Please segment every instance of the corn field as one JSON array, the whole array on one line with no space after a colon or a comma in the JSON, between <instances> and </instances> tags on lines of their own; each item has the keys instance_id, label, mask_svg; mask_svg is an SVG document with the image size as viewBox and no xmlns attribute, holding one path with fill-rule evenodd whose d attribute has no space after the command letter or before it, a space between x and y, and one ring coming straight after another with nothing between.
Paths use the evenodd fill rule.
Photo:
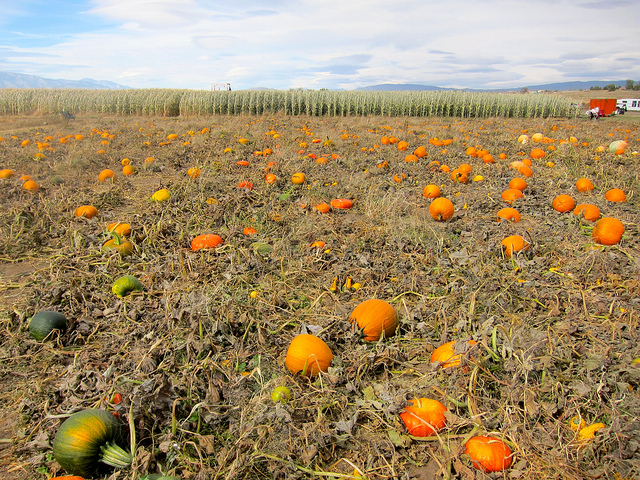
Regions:
<instances>
[{"instance_id":1,"label":"corn field","mask_svg":"<svg viewBox=\"0 0 640 480\"><path fill-rule=\"evenodd\" d=\"M341 91L317 90L212 91L169 89L92 90L55 89L1 89L0 94L0 115L56 114L64 110L77 114L133 115L152 116L181 116L256 114L276 114L318 116L361 116L474 117L478 118L501 117L541 118L548 117L574 117L578 113L570 99L555 95L530 95L449 91Z\"/></svg>"}]
</instances>

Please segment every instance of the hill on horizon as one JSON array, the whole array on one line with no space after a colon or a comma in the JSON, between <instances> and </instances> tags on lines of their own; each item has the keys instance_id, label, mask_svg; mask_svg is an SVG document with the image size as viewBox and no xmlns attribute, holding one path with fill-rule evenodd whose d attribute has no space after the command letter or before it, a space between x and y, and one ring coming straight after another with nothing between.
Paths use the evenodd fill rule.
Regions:
<instances>
[{"instance_id":1,"label":"hill on horizon","mask_svg":"<svg viewBox=\"0 0 640 480\"><path fill-rule=\"evenodd\" d=\"M78 80L50 79L32 75L8 72L0 72L0 88L25 88L23 89L36 88L67 89L129 89L130 87L109 81L96 80L89 78Z\"/></svg>"}]
</instances>

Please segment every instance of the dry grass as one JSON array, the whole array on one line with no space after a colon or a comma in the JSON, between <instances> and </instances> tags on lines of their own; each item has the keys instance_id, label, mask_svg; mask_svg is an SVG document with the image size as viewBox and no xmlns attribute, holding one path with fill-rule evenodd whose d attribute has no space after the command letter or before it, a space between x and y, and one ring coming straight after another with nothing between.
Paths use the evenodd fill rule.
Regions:
<instances>
[{"instance_id":1,"label":"dry grass","mask_svg":"<svg viewBox=\"0 0 640 480\"><path fill-rule=\"evenodd\" d=\"M40 478L60 472L50 457L50 443L64 415L94 406L130 415L137 434L136 459L131 470L115 472L108 478L123 479L161 470L185 478L483 478L463 453L465 440L474 432L489 432L507 441L516 455L507 477L533 479L633 478L640 474L638 443L640 370L631 361L640 356L637 333L640 267L637 162L638 124L608 119L591 123L579 119L509 120L265 117L199 118L80 118L70 123L54 117L0 117L0 166L32 175L43 187L35 196L22 191L17 178L0 182L3 215L0 219L1 382L1 468L4 478ZM516 205L524 219L518 224L495 223L501 192L514 175L508 164L530 149L515 142L524 129L553 137L558 149L536 164L525 195ZM551 199L562 192L591 203L625 223L626 235L619 246L593 249L588 225L551 209ZM330 345L336 358L329 372L313 382L292 375L283 366L289 339L302 330L318 334ZM402 321L397 335L377 344L364 344L345 319L358 302L376 296L394 304ZM449 423L439 437L426 440L409 437L397 414L415 396L437 398L450 408ZM42 344L28 338L28 318L43 308L63 311L73 323L69 333ZM479 341L460 368L447 372L429 362L431 351L444 341L470 338ZM123 258L100 253L106 223L118 220L133 224L134 255ZM421 192L427 183L438 183L456 206L456 215L447 223L433 222ZM86 140L58 146L41 161L31 160L36 147L18 148L19 140L80 133ZM409 165L394 147L374 147L383 133L429 148L429 158ZM427 165L432 159L454 167L467 161L485 180L461 186ZM580 445L567 423L575 415L607 425L591 443ZM146 292L119 300L110 292L113 280L123 274L134 274L145 284ZM511 234L525 235L534 245L527 254L505 260L499 249L500 240ZM117 170L126 156L140 169L136 176L101 185L96 180L102 167ZM225 245L213 251L193 252L188 247L195 234L220 233ZM463 154L467 145L479 145L509 158L488 166ZM321 215L312 206L341 197L354 199L354 209ZM626 136L631 145L625 155L595 154L595 147ZM77 220L71 212L80 204L94 204L101 213L97 220ZM306 152L340 155L323 166L298 152L302 139L310 144ZM611 205L602 196L610 185L625 189L629 202ZM364 286L356 292L329 292L334 277L341 286L348 276ZM576 192L573 183L583 175L592 179L598 190L589 196ZM277 406L270 400L273 388L288 385L293 399ZM150 203L150 194L166 186L173 194L167 204ZM275 159L278 183L264 184L264 166ZM102 135L91 129L114 134L104 156L96 154ZM427 143L434 137L455 139L446 152ZM292 187L288 178L299 170L309 179L303 187ZM186 176L187 168L198 165L204 170L195 181ZM165 146L166 134L195 132ZM266 159L252 155L269 145L277 153ZM116 391L125 398L118 406L103 400ZM254 191L237 190L240 179L254 182ZM308 249L315 239L327 242L324 250ZM399 171L408 175L402 185L390 180ZM311 144L311 138L331 139L334 145ZM259 231L253 238L242 235L245 225ZM272 128L282 135L277 141L263 134ZM558 142L571 136L579 138L578 146ZM236 142L240 135L253 141L245 147ZM250 168L237 167L239 158L251 161ZM142 161L150 155L157 160L145 169ZM261 254L256 241L271 247ZM389 170L375 166L387 159Z\"/></svg>"}]
</instances>

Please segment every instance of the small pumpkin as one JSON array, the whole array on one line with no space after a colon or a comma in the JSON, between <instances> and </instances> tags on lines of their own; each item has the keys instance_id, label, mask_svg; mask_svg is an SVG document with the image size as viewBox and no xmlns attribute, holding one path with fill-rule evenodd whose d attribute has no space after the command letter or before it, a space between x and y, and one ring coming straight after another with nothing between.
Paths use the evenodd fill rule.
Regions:
<instances>
[{"instance_id":1,"label":"small pumpkin","mask_svg":"<svg viewBox=\"0 0 640 480\"><path fill-rule=\"evenodd\" d=\"M450 175L451 180L452 180L457 183L461 183L465 184L468 183L469 179L468 177L468 173L464 171L459 168L457 168L452 171Z\"/></svg>"},{"instance_id":2,"label":"small pumpkin","mask_svg":"<svg viewBox=\"0 0 640 480\"><path fill-rule=\"evenodd\" d=\"M429 210L430 214L434 220L439 221L446 221L453 217L454 213L454 207L453 203L449 199L442 197L438 197L433 200L430 205Z\"/></svg>"},{"instance_id":3,"label":"small pumpkin","mask_svg":"<svg viewBox=\"0 0 640 480\"><path fill-rule=\"evenodd\" d=\"M243 234L247 236L249 236L253 235L257 233L257 231L255 228L251 227L245 227L243 230Z\"/></svg>"},{"instance_id":4,"label":"small pumpkin","mask_svg":"<svg viewBox=\"0 0 640 480\"><path fill-rule=\"evenodd\" d=\"M398 325L398 319L396 311L388 302L378 299L369 299L360 303L350 314L349 320L352 324L356 323L364 336L365 341L377 341L383 338L387 338L394 335Z\"/></svg>"},{"instance_id":5,"label":"small pumpkin","mask_svg":"<svg viewBox=\"0 0 640 480\"><path fill-rule=\"evenodd\" d=\"M422 196L426 198L436 198L440 196L441 192L440 188L437 185L433 184L429 184L423 189Z\"/></svg>"},{"instance_id":6,"label":"small pumpkin","mask_svg":"<svg viewBox=\"0 0 640 480\"><path fill-rule=\"evenodd\" d=\"M521 220L521 216L517 210L513 208L508 207L502 209L497 212L497 220L499 221L506 220L511 221L515 223L519 222Z\"/></svg>"},{"instance_id":7,"label":"small pumpkin","mask_svg":"<svg viewBox=\"0 0 640 480\"><path fill-rule=\"evenodd\" d=\"M101 183L108 179L115 180L116 180L116 175L114 171L110 169L103 169L99 174L98 179Z\"/></svg>"},{"instance_id":8,"label":"small pumpkin","mask_svg":"<svg viewBox=\"0 0 640 480\"><path fill-rule=\"evenodd\" d=\"M439 362L443 368L449 368L459 366L461 362L464 352L456 353L456 341L454 340L441 345L433 351L430 360L431 363ZM469 348L478 343L473 340L469 340L467 344Z\"/></svg>"},{"instance_id":9,"label":"small pumpkin","mask_svg":"<svg viewBox=\"0 0 640 480\"><path fill-rule=\"evenodd\" d=\"M127 223L121 222L114 222L108 224L106 229L108 233L114 232L122 237L127 236L131 234L131 225Z\"/></svg>"},{"instance_id":10,"label":"small pumpkin","mask_svg":"<svg viewBox=\"0 0 640 480\"><path fill-rule=\"evenodd\" d=\"M194 252L201 249L207 249L214 248L218 246L223 243L222 239L219 235L213 234L202 234L195 237L191 242L191 248Z\"/></svg>"},{"instance_id":11,"label":"small pumpkin","mask_svg":"<svg viewBox=\"0 0 640 480\"><path fill-rule=\"evenodd\" d=\"M22 185L24 189L30 192L36 192L40 190L38 183L32 180L27 180Z\"/></svg>"},{"instance_id":12,"label":"small pumpkin","mask_svg":"<svg viewBox=\"0 0 640 480\"><path fill-rule=\"evenodd\" d=\"M98 215L98 211L94 206L88 205L84 205L79 207L75 210L74 215L77 217L83 217L89 219L90 219Z\"/></svg>"},{"instance_id":13,"label":"small pumpkin","mask_svg":"<svg viewBox=\"0 0 640 480\"><path fill-rule=\"evenodd\" d=\"M601 215L599 210L597 206L590 204L581 204L577 205L574 211L574 215L579 216L585 220L593 222L598 220Z\"/></svg>"},{"instance_id":14,"label":"small pumpkin","mask_svg":"<svg viewBox=\"0 0 640 480\"><path fill-rule=\"evenodd\" d=\"M335 199L330 202L331 207L338 209L351 209L353 205L353 203L350 199L346 199L343 198L339 199Z\"/></svg>"},{"instance_id":15,"label":"small pumpkin","mask_svg":"<svg viewBox=\"0 0 640 480\"><path fill-rule=\"evenodd\" d=\"M485 472L497 472L509 467L511 465L513 458L511 450L502 440L486 436L475 436L468 440L465 446L465 453L471 457L474 467Z\"/></svg>"},{"instance_id":16,"label":"small pumpkin","mask_svg":"<svg viewBox=\"0 0 640 480\"><path fill-rule=\"evenodd\" d=\"M530 243L525 240L522 236L516 235L506 237L501 243L501 246L505 256L509 259L513 253L518 252L524 250L528 250L530 247Z\"/></svg>"},{"instance_id":17,"label":"small pumpkin","mask_svg":"<svg viewBox=\"0 0 640 480\"><path fill-rule=\"evenodd\" d=\"M31 318L29 325L29 332L32 338L38 341L41 341L48 337L54 330L58 330L63 333L66 331L68 324L67 318L61 313L54 311L40 311Z\"/></svg>"},{"instance_id":18,"label":"small pumpkin","mask_svg":"<svg viewBox=\"0 0 640 480\"><path fill-rule=\"evenodd\" d=\"M625 202L626 200L626 195L623 190L616 188L608 190L605 194L606 201L607 200L613 202Z\"/></svg>"},{"instance_id":19,"label":"small pumpkin","mask_svg":"<svg viewBox=\"0 0 640 480\"><path fill-rule=\"evenodd\" d=\"M281 386L274 389L271 394L271 398L274 403L283 403L289 401L291 397L291 393L289 388L285 386Z\"/></svg>"},{"instance_id":20,"label":"small pumpkin","mask_svg":"<svg viewBox=\"0 0 640 480\"><path fill-rule=\"evenodd\" d=\"M116 234L114 237L106 241L101 247L101 251L106 252L116 251L122 256L129 255L133 253L133 244L128 240L123 240Z\"/></svg>"},{"instance_id":21,"label":"small pumpkin","mask_svg":"<svg viewBox=\"0 0 640 480\"><path fill-rule=\"evenodd\" d=\"M510 188L505 190L501 193L501 197L503 201L511 205L512 205L515 200L523 197L523 194L521 190L512 188Z\"/></svg>"},{"instance_id":22,"label":"small pumpkin","mask_svg":"<svg viewBox=\"0 0 640 480\"><path fill-rule=\"evenodd\" d=\"M65 420L56 433L53 443L53 455L56 461L68 472L75 475L91 476L98 472L103 464L119 468L125 468L131 465L132 455L120 446L125 443L122 425L114 415L103 410L89 409L75 413Z\"/></svg>"},{"instance_id":23,"label":"small pumpkin","mask_svg":"<svg viewBox=\"0 0 640 480\"><path fill-rule=\"evenodd\" d=\"M523 179L519 177L517 177L512 179L509 183L509 188L518 190L523 191L528 187L527 182Z\"/></svg>"},{"instance_id":24,"label":"small pumpkin","mask_svg":"<svg viewBox=\"0 0 640 480\"><path fill-rule=\"evenodd\" d=\"M168 189L161 189L157 191L151 196L151 200L157 202L163 202L169 199L171 195Z\"/></svg>"},{"instance_id":25,"label":"small pumpkin","mask_svg":"<svg viewBox=\"0 0 640 480\"><path fill-rule=\"evenodd\" d=\"M321 371L327 371L333 359L333 355L328 345L321 338L308 334L298 334L291 342L287 350L285 364L289 371L293 374L298 374L311 377L318 375Z\"/></svg>"},{"instance_id":26,"label":"small pumpkin","mask_svg":"<svg viewBox=\"0 0 640 480\"><path fill-rule=\"evenodd\" d=\"M4 169L0 170L0 179L7 179L12 177L16 174L15 173L12 169Z\"/></svg>"},{"instance_id":27,"label":"small pumpkin","mask_svg":"<svg viewBox=\"0 0 640 480\"><path fill-rule=\"evenodd\" d=\"M201 169L197 167L192 167L187 170L187 175L193 179L197 178L201 173Z\"/></svg>"},{"instance_id":28,"label":"small pumpkin","mask_svg":"<svg viewBox=\"0 0 640 480\"><path fill-rule=\"evenodd\" d=\"M277 177L276 175L272 173L268 173L265 177L265 182L268 184L272 184L276 182L277 181Z\"/></svg>"},{"instance_id":29,"label":"small pumpkin","mask_svg":"<svg viewBox=\"0 0 640 480\"><path fill-rule=\"evenodd\" d=\"M594 189L594 185L593 184L589 179L585 178L581 178L575 183L576 189L580 192L584 192L582 193L588 192Z\"/></svg>"},{"instance_id":30,"label":"small pumpkin","mask_svg":"<svg viewBox=\"0 0 640 480\"><path fill-rule=\"evenodd\" d=\"M563 213L571 211L575 208L575 201L570 195L562 194L563 195L556 196L553 201L552 204L553 209L559 212Z\"/></svg>"},{"instance_id":31,"label":"small pumpkin","mask_svg":"<svg viewBox=\"0 0 640 480\"><path fill-rule=\"evenodd\" d=\"M409 435L417 437L428 437L433 435L445 427L446 423L445 413L447 409L442 403L434 399L422 398L416 398L410 401L411 405L405 407L400 416L408 430Z\"/></svg>"},{"instance_id":32,"label":"small pumpkin","mask_svg":"<svg viewBox=\"0 0 640 480\"><path fill-rule=\"evenodd\" d=\"M119 297L123 297L135 291L144 291L144 286L141 281L134 276L130 275L124 275L117 279L114 283L112 287L112 292Z\"/></svg>"},{"instance_id":33,"label":"small pumpkin","mask_svg":"<svg viewBox=\"0 0 640 480\"><path fill-rule=\"evenodd\" d=\"M325 203L322 203L315 206L315 209L321 213L329 213L331 209L331 207L330 205Z\"/></svg>"},{"instance_id":34,"label":"small pumpkin","mask_svg":"<svg viewBox=\"0 0 640 480\"><path fill-rule=\"evenodd\" d=\"M592 231L592 237L595 242L604 245L615 245L620 241L625 230L624 225L617 219L610 217L604 217L597 221Z\"/></svg>"},{"instance_id":35,"label":"small pumpkin","mask_svg":"<svg viewBox=\"0 0 640 480\"><path fill-rule=\"evenodd\" d=\"M296 185L300 185L305 183L306 179L306 177L304 173L298 172L299 173L294 173L291 178L291 182Z\"/></svg>"}]
</instances>

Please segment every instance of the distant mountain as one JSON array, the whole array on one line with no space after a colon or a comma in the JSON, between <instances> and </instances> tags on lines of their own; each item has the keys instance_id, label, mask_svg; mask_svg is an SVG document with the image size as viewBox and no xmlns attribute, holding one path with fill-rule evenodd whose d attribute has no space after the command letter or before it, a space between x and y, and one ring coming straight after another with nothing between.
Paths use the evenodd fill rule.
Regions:
<instances>
[{"instance_id":1,"label":"distant mountain","mask_svg":"<svg viewBox=\"0 0 640 480\"><path fill-rule=\"evenodd\" d=\"M427 91L444 90L456 90L451 88L446 88L435 86L416 84L380 84L358 88L357 90L362 91L422 91L429 90Z\"/></svg>"},{"instance_id":2,"label":"distant mountain","mask_svg":"<svg viewBox=\"0 0 640 480\"><path fill-rule=\"evenodd\" d=\"M32 88L55 89L127 89L131 87L122 85L109 81L103 81L87 78L79 80L50 79L32 75L6 72L0 72L0 88L10 88L27 89Z\"/></svg>"},{"instance_id":3,"label":"distant mountain","mask_svg":"<svg viewBox=\"0 0 640 480\"><path fill-rule=\"evenodd\" d=\"M626 80L620 80L616 81L575 81L554 83L521 87L494 89L459 89L417 84L380 84L358 88L359 91L432 91L437 90L441 91L445 90L478 91L519 91L523 88L527 88L530 91L546 90L553 91L580 90L588 90L592 87L604 87L613 83L618 87L624 87L626 84Z\"/></svg>"},{"instance_id":4,"label":"distant mountain","mask_svg":"<svg viewBox=\"0 0 640 480\"><path fill-rule=\"evenodd\" d=\"M588 90L592 87L604 87L614 83L618 87L622 87L626 86L626 80L620 80L616 81L576 81L555 83L530 86L525 87L530 91L545 90L555 91L576 90Z\"/></svg>"}]
</instances>

